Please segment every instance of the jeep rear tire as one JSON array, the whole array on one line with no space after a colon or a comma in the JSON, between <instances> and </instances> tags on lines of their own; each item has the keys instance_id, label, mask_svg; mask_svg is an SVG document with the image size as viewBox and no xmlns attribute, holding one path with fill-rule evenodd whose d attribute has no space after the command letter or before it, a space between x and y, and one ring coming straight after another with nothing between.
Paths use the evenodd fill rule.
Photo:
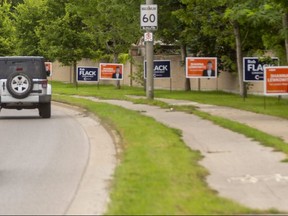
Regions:
<instances>
[{"instance_id":1,"label":"jeep rear tire","mask_svg":"<svg viewBox=\"0 0 288 216\"><path fill-rule=\"evenodd\" d=\"M7 80L7 89L11 95L13 97L19 99L23 99L29 96L33 88L33 83L31 78L26 74L19 72L17 72L10 75Z\"/></svg>"},{"instance_id":2,"label":"jeep rear tire","mask_svg":"<svg viewBox=\"0 0 288 216\"><path fill-rule=\"evenodd\" d=\"M51 116L51 104L50 102L48 103L43 103L39 105L39 115L43 118L50 118Z\"/></svg>"}]
</instances>

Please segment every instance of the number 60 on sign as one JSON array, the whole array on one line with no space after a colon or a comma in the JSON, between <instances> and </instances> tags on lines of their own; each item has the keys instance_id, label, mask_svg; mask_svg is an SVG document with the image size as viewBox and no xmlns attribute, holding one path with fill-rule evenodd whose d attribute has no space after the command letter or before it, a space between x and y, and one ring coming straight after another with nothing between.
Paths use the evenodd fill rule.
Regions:
<instances>
[{"instance_id":1,"label":"number 60 on sign","mask_svg":"<svg viewBox=\"0 0 288 216\"><path fill-rule=\"evenodd\" d=\"M158 6L154 4L155 5L141 5L141 12L140 16L141 22L141 29L146 30L157 30L158 26Z\"/></svg>"}]
</instances>

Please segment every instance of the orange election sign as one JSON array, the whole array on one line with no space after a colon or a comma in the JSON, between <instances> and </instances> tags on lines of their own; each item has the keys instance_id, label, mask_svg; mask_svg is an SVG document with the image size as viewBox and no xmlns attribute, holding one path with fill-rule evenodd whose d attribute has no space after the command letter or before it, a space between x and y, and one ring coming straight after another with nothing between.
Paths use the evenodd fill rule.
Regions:
<instances>
[{"instance_id":1,"label":"orange election sign","mask_svg":"<svg viewBox=\"0 0 288 216\"><path fill-rule=\"evenodd\" d=\"M100 79L107 80L123 80L123 76L124 66L123 64L103 63L101 63L100 66Z\"/></svg>"},{"instance_id":2,"label":"orange election sign","mask_svg":"<svg viewBox=\"0 0 288 216\"><path fill-rule=\"evenodd\" d=\"M217 78L217 58L213 57L189 57L187 58L186 59L186 77L189 78Z\"/></svg>"},{"instance_id":3,"label":"orange election sign","mask_svg":"<svg viewBox=\"0 0 288 216\"><path fill-rule=\"evenodd\" d=\"M45 62L45 69L48 75L51 76L52 76L53 71L52 67L52 63L50 62Z\"/></svg>"},{"instance_id":4,"label":"orange election sign","mask_svg":"<svg viewBox=\"0 0 288 216\"><path fill-rule=\"evenodd\" d=\"M265 95L288 95L288 68L287 66L285 67L267 67L265 68L264 85L264 91Z\"/></svg>"}]
</instances>

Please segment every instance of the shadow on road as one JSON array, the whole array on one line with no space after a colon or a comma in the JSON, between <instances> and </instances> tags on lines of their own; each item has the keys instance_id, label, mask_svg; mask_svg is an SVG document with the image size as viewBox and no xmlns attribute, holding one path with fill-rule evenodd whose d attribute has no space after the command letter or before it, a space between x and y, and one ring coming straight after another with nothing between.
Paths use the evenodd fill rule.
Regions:
<instances>
[{"instance_id":1,"label":"shadow on road","mask_svg":"<svg viewBox=\"0 0 288 216\"><path fill-rule=\"evenodd\" d=\"M6 120L24 120L39 119L43 119L39 116L0 116L0 120L3 120L1 119Z\"/></svg>"}]
</instances>

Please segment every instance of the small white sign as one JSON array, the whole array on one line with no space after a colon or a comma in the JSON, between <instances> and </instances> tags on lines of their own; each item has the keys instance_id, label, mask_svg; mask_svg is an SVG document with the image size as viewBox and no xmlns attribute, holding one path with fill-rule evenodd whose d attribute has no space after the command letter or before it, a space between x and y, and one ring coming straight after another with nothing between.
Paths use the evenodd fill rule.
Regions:
<instances>
[{"instance_id":1,"label":"small white sign","mask_svg":"<svg viewBox=\"0 0 288 216\"><path fill-rule=\"evenodd\" d=\"M148 32L144 34L144 41L147 42L153 42L153 33L152 32Z\"/></svg>"},{"instance_id":2,"label":"small white sign","mask_svg":"<svg viewBox=\"0 0 288 216\"><path fill-rule=\"evenodd\" d=\"M141 29L146 30L157 30L158 26L158 5L154 4L152 5L141 5L141 12L140 16L141 24Z\"/></svg>"}]
</instances>

